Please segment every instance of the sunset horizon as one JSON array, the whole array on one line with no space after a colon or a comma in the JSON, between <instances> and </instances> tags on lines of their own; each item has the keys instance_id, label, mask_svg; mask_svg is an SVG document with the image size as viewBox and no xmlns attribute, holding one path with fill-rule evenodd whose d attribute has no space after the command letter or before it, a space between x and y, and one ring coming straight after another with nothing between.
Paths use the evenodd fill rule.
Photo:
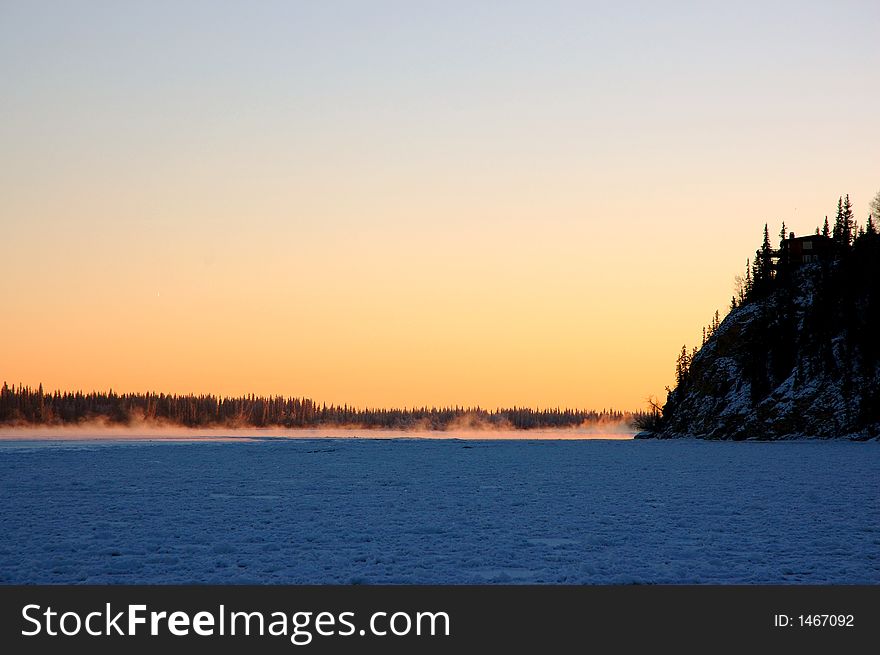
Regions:
<instances>
[{"instance_id":1,"label":"sunset horizon","mask_svg":"<svg viewBox=\"0 0 880 655\"><path fill-rule=\"evenodd\" d=\"M110 6L86 2L42 12L28 3L3 5L0 67L8 90L2 138L0 201L3 317L0 321L0 376L9 383L63 390L281 395L363 407L508 406L642 409L674 382L674 360L683 342L692 347L716 310L723 312L765 222L807 235L833 210L837 197L850 193L861 223L877 190L877 49L867 48L880 18L870 3L769 5L754 22L750 12L688 5L550 6L385 5L380 11L356 4L267 3L254 12L241 5L182 6L169 21L164 5ZM848 48L835 47L828 30L846 26Z\"/></svg>"}]
</instances>

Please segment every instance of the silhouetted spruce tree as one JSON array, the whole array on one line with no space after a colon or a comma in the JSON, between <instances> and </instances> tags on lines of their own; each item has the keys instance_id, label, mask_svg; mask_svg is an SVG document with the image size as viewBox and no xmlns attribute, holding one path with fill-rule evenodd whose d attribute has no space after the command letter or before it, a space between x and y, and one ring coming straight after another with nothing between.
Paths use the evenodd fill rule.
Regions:
<instances>
[{"instance_id":1,"label":"silhouetted spruce tree","mask_svg":"<svg viewBox=\"0 0 880 655\"><path fill-rule=\"evenodd\" d=\"M838 203L837 213L833 230L832 236L835 242L840 246L845 248L851 246L853 241L854 231L853 213L848 193L845 198L840 197Z\"/></svg>"},{"instance_id":2,"label":"silhouetted spruce tree","mask_svg":"<svg viewBox=\"0 0 880 655\"><path fill-rule=\"evenodd\" d=\"M873 219L873 215L869 214L865 231L869 235L876 235L877 233Z\"/></svg>"},{"instance_id":3,"label":"silhouetted spruce tree","mask_svg":"<svg viewBox=\"0 0 880 655\"><path fill-rule=\"evenodd\" d=\"M771 246L769 235L768 225L765 222L764 231L764 236L761 248L757 251L755 261L752 267L752 290L755 295L762 296L769 292L771 288L773 276L773 267L772 262L773 250Z\"/></svg>"},{"instance_id":4,"label":"silhouetted spruce tree","mask_svg":"<svg viewBox=\"0 0 880 655\"><path fill-rule=\"evenodd\" d=\"M829 238L831 237L831 233L828 218L826 214L825 218L824 225L822 229L822 236Z\"/></svg>"},{"instance_id":5,"label":"silhouetted spruce tree","mask_svg":"<svg viewBox=\"0 0 880 655\"><path fill-rule=\"evenodd\" d=\"M785 222L783 220L781 227L779 235L780 241L785 241L787 237L787 233L786 226Z\"/></svg>"},{"instance_id":6,"label":"silhouetted spruce tree","mask_svg":"<svg viewBox=\"0 0 880 655\"><path fill-rule=\"evenodd\" d=\"M843 204L842 197L839 197L835 221L832 232L832 237L835 242L839 244L842 243L843 225Z\"/></svg>"},{"instance_id":7,"label":"silhouetted spruce tree","mask_svg":"<svg viewBox=\"0 0 880 655\"><path fill-rule=\"evenodd\" d=\"M854 215L851 202L848 194L846 194L842 209L843 210L842 219L842 227L843 231L842 236L842 244L848 247L851 246L856 232L855 227Z\"/></svg>"},{"instance_id":8,"label":"silhouetted spruce tree","mask_svg":"<svg viewBox=\"0 0 880 655\"><path fill-rule=\"evenodd\" d=\"M676 388L681 388L686 381L689 369L690 362L690 358L687 351L686 345L683 345L676 362L676 368L675 372L676 378Z\"/></svg>"},{"instance_id":9,"label":"silhouetted spruce tree","mask_svg":"<svg viewBox=\"0 0 880 655\"><path fill-rule=\"evenodd\" d=\"M753 289L753 280L751 272L751 267L750 260L747 258L745 274L744 293L743 302L749 298L752 293Z\"/></svg>"},{"instance_id":10,"label":"silhouetted spruce tree","mask_svg":"<svg viewBox=\"0 0 880 655\"><path fill-rule=\"evenodd\" d=\"M773 250L769 235L768 226L765 222L763 241L761 250L762 264L763 269L762 271L767 279L772 278L772 262Z\"/></svg>"}]
</instances>

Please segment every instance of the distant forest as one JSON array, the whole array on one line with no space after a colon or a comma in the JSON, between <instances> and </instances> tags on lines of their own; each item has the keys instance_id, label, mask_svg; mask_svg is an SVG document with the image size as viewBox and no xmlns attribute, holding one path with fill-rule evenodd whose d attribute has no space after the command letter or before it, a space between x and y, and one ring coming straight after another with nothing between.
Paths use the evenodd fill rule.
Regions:
<instances>
[{"instance_id":1,"label":"distant forest","mask_svg":"<svg viewBox=\"0 0 880 655\"><path fill-rule=\"evenodd\" d=\"M25 426L66 426L93 421L102 421L112 425L137 425L143 422L190 427L253 428L276 427L291 428L348 427L364 429L409 429L444 430L469 428L512 429L571 428L608 422L631 422L641 415L611 410L594 411L590 410L513 408L489 410L478 407L415 408L407 409L364 409L347 406L319 404L308 398L263 397L259 396L223 397L212 395L180 395L147 393L119 394L112 392L61 392L45 393L41 385L36 389L19 385L10 387L4 382L0 394L0 425Z\"/></svg>"}]
</instances>

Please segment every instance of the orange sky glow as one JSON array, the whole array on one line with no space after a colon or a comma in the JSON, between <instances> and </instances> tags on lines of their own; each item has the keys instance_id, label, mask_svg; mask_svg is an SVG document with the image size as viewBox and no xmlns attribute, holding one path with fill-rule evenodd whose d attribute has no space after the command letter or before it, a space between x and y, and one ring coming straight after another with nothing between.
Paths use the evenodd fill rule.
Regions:
<instances>
[{"instance_id":1,"label":"orange sky glow","mask_svg":"<svg viewBox=\"0 0 880 655\"><path fill-rule=\"evenodd\" d=\"M0 131L0 378L49 389L281 394L360 406L481 405L638 409L672 383L674 359L683 342L693 346L716 309L726 312L736 276L758 245L765 220L775 236L783 219L797 233L812 232L844 192L851 194L860 223L880 185L877 70L880 66L876 44L879 11L869 3L839 8L851 31L846 50L832 51L825 7L802 7L795 22L780 8L761 13L761 25L722 16L712 20L696 8L663 16L656 31L639 12L605 7L598 16L560 5L537 16L489 4L465 26L453 7L396 5L395 12L358 16L358 4L339 14L270 3L259 16L226 6L207 22L192 8L168 26L156 5L131 18L111 6L46 16L21 5L0 16L0 76L7 88Z\"/></svg>"}]
</instances>

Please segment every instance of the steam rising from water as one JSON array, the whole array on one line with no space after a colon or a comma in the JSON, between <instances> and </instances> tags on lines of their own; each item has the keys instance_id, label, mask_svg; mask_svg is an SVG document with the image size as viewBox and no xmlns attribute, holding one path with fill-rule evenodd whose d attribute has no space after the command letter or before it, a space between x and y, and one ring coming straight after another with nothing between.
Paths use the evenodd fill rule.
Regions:
<instances>
[{"instance_id":1,"label":"steam rising from water","mask_svg":"<svg viewBox=\"0 0 880 655\"><path fill-rule=\"evenodd\" d=\"M50 440L72 441L93 440L122 441L127 440L198 441L224 441L253 440L270 438L305 439L323 438L406 439L414 438L435 439L509 440L538 440L631 439L635 431L627 421L601 421L586 423L574 428L516 430L509 426L498 426L479 421L477 417L466 415L444 431L431 430L425 425L400 430L382 429L370 429L354 426L332 426L313 428L287 428L281 427L259 428L248 427L236 428L225 427L191 428L154 421L133 422L128 425L113 424L105 420L97 420L64 426L0 426L0 440Z\"/></svg>"}]
</instances>

